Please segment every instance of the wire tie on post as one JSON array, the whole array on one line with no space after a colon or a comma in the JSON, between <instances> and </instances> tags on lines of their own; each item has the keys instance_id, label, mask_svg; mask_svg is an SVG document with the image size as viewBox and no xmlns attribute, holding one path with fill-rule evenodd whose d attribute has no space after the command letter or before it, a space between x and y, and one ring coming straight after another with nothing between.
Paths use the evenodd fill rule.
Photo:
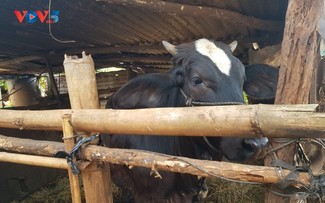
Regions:
<instances>
[{"instance_id":1,"label":"wire tie on post","mask_svg":"<svg viewBox=\"0 0 325 203\"><path fill-rule=\"evenodd\" d=\"M77 142L73 148L70 152L60 151L58 151L55 155L55 157L66 158L69 165L74 175L76 175L80 173L79 169L78 169L76 164L74 161L75 157L76 158L81 146L86 143L88 143L98 138L99 136L98 132L97 134L87 137L81 137Z\"/></svg>"}]
</instances>

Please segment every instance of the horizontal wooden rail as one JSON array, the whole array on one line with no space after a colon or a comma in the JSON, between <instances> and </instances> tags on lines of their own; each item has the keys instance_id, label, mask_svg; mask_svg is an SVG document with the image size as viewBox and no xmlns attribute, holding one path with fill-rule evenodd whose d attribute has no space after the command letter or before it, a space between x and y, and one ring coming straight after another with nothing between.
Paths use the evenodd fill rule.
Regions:
<instances>
[{"instance_id":1,"label":"horizontal wooden rail","mask_svg":"<svg viewBox=\"0 0 325 203\"><path fill-rule=\"evenodd\" d=\"M173 172L186 173L204 177L209 176L215 176L235 180L262 183L277 183L279 180L276 171L274 167L247 165L234 163L213 161L201 160L165 155L146 151L109 148L91 145L89 145L80 152L81 157L88 161L98 160L117 164L128 165L132 170L132 166L145 167L155 171L157 176L159 174L158 170L173 171ZM57 152L58 147L51 147L51 145L56 146L64 145L63 143L43 141L43 144L47 143L48 148L46 149L38 144L38 140L25 139L25 142L32 146L29 151L24 145L24 153L33 154L41 154L51 156ZM23 139L0 136L0 150L3 150L17 152L23 152L20 150ZM11 158L8 153L2 153L2 158L0 155L0 161L7 161L24 164L28 164L27 160L31 160L29 157L21 161L21 158L17 161ZM32 156L32 160L39 159L39 162L45 162L38 165L43 166L49 162L45 159L54 160L50 162L62 162L66 160L62 159L41 157L34 158L36 156ZM300 173L298 180L302 183L308 185L310 184L308 173ZM283 175L286 175L291 171L287 170L283 170ZM57 167L55 163L53 166L48 165L48 167ZM3 159L7 154L8 158ZM301 185L296 185L294 186L298 187Z\"/></svg>"},{"instance_id":2,"label":"horizontal wooden rail","mask_svg":"<svg viewBox=\"0 0 325 203\"><path fill-rule=\"evenodd\" d=\"M280 180L277 175L276 171L277 169L273 167L248 165L235 163L203 160L192 159L183 157L171 156L145 151L127 149L115 149L89 145L82 153L85 159L90 160L99 160L116 164L126 165L130 167L136 166L148 168L152 170L153 174L159 175L158 170L171 171L181 173L186 173L204 177L212 176L229 179L230 180L243 181L259 183L276 183ZM306 185L310 184L309 174L305 173L301 173L299 176L299 181ZM288 170L283 170L284 177L291 172ZM302 185L293 185L299 187Z\"/></svg>"},{"instance_id":3,"label":"horizontal wooden rail","mask_svg":"<svg viewBox=\"0 0 325 203\"><path fill-rule=\"evenodd\" d=\"M2 135L0 135L0 149L7 151L9 151L27 154L33 154L43 156L54 156L54 154L58 151L64 151L65 149L63 143L57 142L46 141L29 139L10 137ZM37 140L37 144L35 143Z\"/></svg>"},{"instance_id":4,"label":"horizontal wooden rail","mask_svg":"<svg viewBox=\"0 0 325 203\"><path fill-rule=\"evenodd\" d=\"M4 152L0 152L0 162L4 162L20 164L35 166L52 168L63 169L68 169L69 166L66 160L66 159L50 157L45 157L33 155L29 155L13 153Z\"/></svg>"},{"instance_id":5,"label":"horizontal wooden rail","mask_svg":"<svg viewBox=\"0 0 325 203\"><path fill-rule=\"evenodd\" d=\"M231 136L258 137L262 136L278 138L283 137L293 137L325 138L325 114L313 112L317 105L242 105L240 106L223 106L201 107L167 108L138 109L134 110L90 109L82 110L55 110L33 111L7 110L0 110L0 127L7 128L11 128L41 130L62 130L61 121L61 116L70 112L72 124L75 130L81 131L120 134L163 135L212 136Z\"/></svg>"}]
</instances>

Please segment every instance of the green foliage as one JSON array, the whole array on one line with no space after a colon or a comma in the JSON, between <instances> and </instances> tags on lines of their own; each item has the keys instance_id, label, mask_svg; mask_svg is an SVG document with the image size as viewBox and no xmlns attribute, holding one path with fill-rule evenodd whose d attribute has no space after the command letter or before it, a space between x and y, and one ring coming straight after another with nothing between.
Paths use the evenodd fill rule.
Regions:
<instances>
[{"instance_id":1,"label":"green foliage","mask_svg":"<svg viewBox=\"0 0 325 203\"><path fill-rule=\"evenodd\" d=\"M3 89L7 91L8 90L8 86L6 81L4 80L0 80L0 88Z\"/></svg>"},{"instance_id":2,"label":"green foliage","mask_svg":"<svg viewBox=\"0 0 325 203\"><path fill-rule=\"evenodd\" d=\"M244 101L247 105L248 103L248 98L246 92L243 92L244 97Z\"/></svg>"},{"instance_id":3,"label":"green foliage","mask_svg":"<svg viewBox=\"0 0 325 203\"><path fill-rule=\"evenodd\" d=\"M45 90L47 87L47 77L46 76L42 76L41 78L40 76L39 83L40 87L44 88Z\"/></svg>"},{"instance_id":4,"label":"green foliage","mask_svg":"<svg viewBox=\"0 0 325 203\"><path fill-rule=\"evenodd\" d=\"M41 78L40 76L39 83L39 88L41 92L42 97L43 96L47 96L47 94L46 94L48 91L48 80L47 76L42 76Z\"/></svg>"}]
</instances>

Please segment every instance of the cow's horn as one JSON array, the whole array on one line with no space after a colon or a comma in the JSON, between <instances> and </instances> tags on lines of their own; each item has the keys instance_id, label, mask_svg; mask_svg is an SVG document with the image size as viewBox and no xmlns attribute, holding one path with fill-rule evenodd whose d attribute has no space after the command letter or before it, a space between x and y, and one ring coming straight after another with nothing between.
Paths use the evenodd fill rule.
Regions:
<instances>
[{"instance_id":1,"label":"cow's horn","mask_svg":"<svg viewBox=\"0 0 325 203\"><path fill-rule=\"evenodd\" d=\"M232 42L229 44L229 46L232 52L234 52L234 51L236 48L238 44L238 42L236 40Z\"/></svg>"},{"instance_id":2,"label":"cow's horn","mask_svg":"<svg viewBox=\"0 0 325 203\"><path fill-rule=\"evenodd\" d=\"M175 54L176 56L177 51L175 47L176 46L166 41L162 41L162 43L165 48L170 54L174 56Z\"/></svg>"}]
</instances>

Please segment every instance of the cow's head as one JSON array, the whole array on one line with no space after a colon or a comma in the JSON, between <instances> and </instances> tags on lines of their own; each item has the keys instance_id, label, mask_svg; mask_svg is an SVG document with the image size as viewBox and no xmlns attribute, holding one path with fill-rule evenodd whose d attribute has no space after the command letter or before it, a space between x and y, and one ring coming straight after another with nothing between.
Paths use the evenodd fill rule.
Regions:
<instances>
[{"instance_id":1,"label":"cow's head","mask_svg":"<svg viewBox=\"0 0 325 203\"><path fill-rule=\"evenodd\" d=\"M244 104L243 89L243 85L246 78L245 73L245 67L232 53L236 48L237 44L236 40L228 45L220 42L216 42L205 39L200 39L194 42L176 46L164 41L163 44L169 53L173 55L173 59L174 67L171 71L176 83L184 93L194 101L201 102L228 103L240 103ZM233 161L242 161L254 155L256 151L263 147L267 144L267 138L251 138L247 139L241 138L221 138L206 138L210 145L220 150L223 156ZM213 158L218 160L218 157Z\"/></svg>"},{"instance_id":2,"label":"cow's head","mask_svg":"<svg viewBox=\"0 0 325 203\"><path fill-rule=\"evenodd\" d=\"M174 54L173 60L174 64L173 74L174 74L178 85L182 87L183 91L194 101L217 102L239 102L244 103L243 95L243 91L242 89L245 77L245 69L243 65L236 57L232 55L232 51L236 48L237 42L235 41L228 45L220 42L215 42L205 39L200 39L192 43L185 44L174 46L166 42L163 42L168 51Z\"/></svg>"}]
</instances>

